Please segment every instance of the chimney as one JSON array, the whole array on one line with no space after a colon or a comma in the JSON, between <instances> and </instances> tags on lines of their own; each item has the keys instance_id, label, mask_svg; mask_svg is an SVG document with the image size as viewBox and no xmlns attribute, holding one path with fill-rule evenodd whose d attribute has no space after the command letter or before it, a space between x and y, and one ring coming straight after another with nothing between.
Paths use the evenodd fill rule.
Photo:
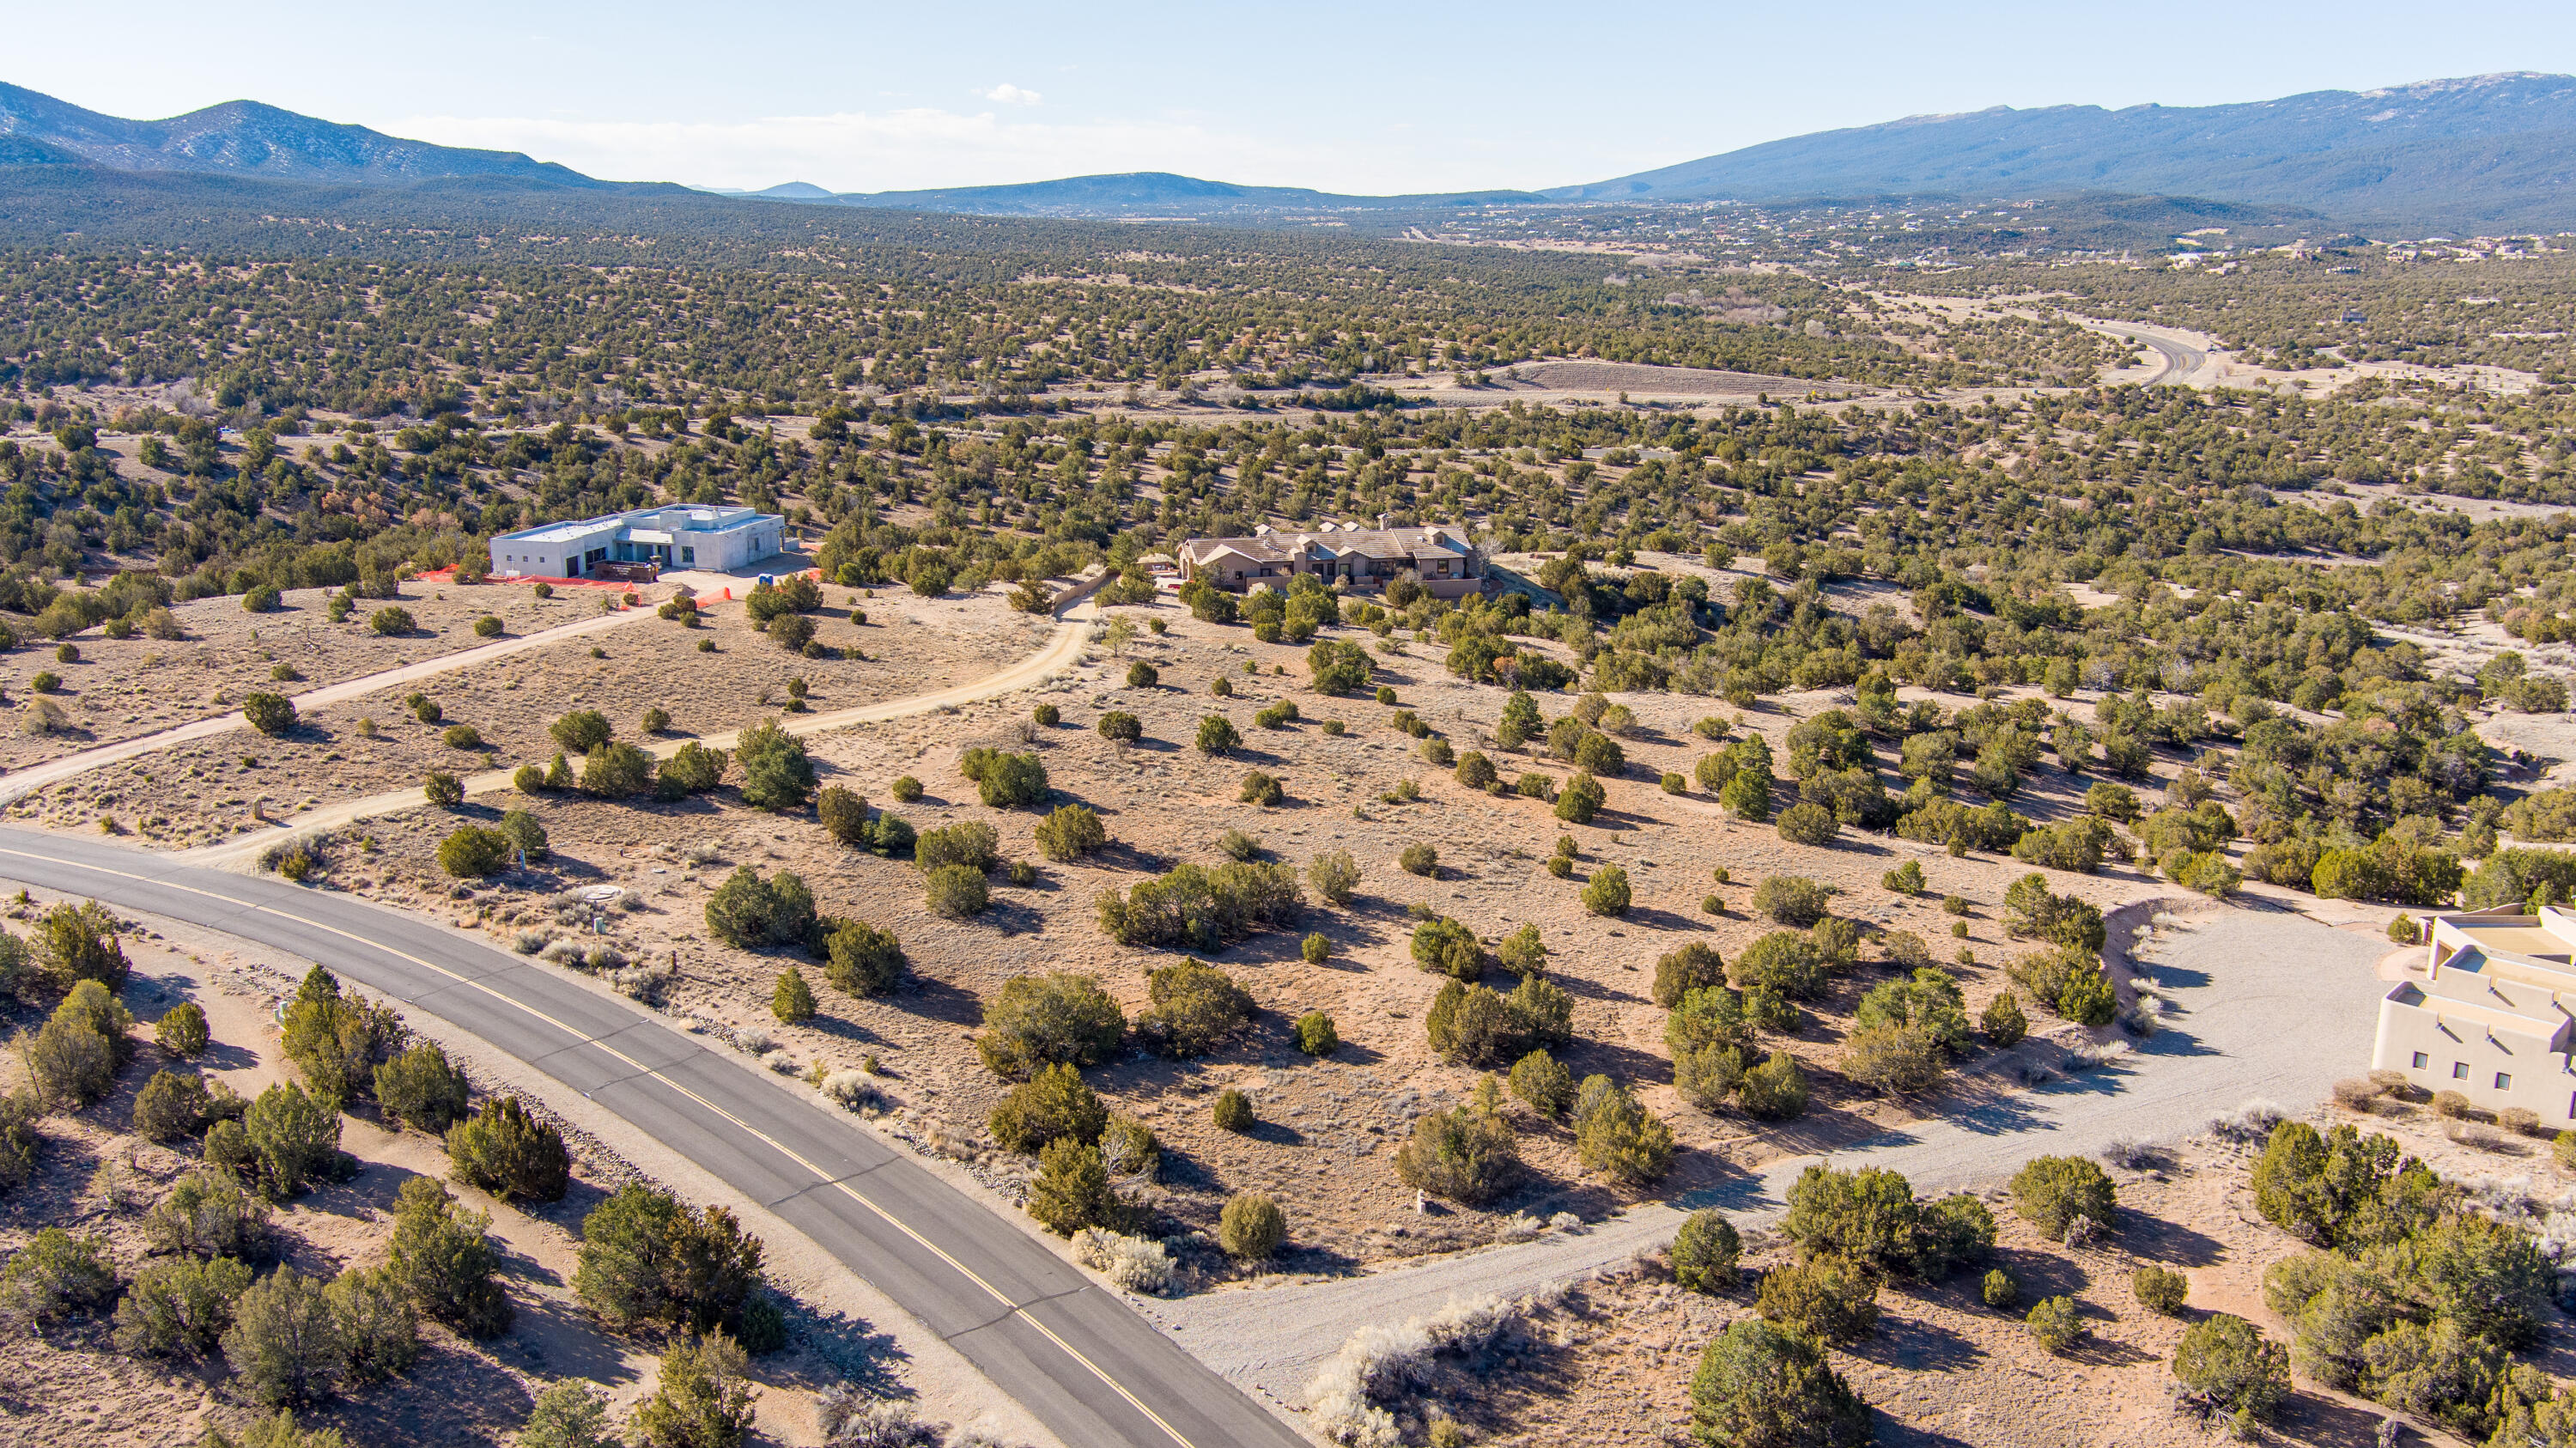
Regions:
<instances>
[{"instance_id":1,"label":"chimney","mask_svg":"<svg viewBox=\"0 0 2576 1448\"><path fill-rule=\"evenodd\" d=\"M1383 512L1378 515L1378 528L1381 532L1386 529L1388 525L1388 514Z\"/></svg>"}]
</instances>

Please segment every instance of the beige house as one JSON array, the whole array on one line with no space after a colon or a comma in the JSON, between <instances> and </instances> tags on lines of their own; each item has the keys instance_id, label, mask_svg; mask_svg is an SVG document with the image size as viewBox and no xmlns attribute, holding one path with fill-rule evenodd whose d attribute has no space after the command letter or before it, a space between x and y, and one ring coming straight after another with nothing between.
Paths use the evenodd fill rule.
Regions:
<instances>
[{"instance_id":1,"label":"beige house","mask_svg":"<svg viewBox=\"0 0 2576 1448\"><path fill-rule=\"evenodd\" d=\"M1409 570L1434 596L1453 599L1483 589L1484 564L1465 534L1456 528L1432 526L1366 530L1325 522L1312 530L1284 534L1262 524L1251 537L1191 539L1178 549L1183 577L1240 592L1264 581L1281 590L1297 575L1316 576L1329 586L1337 582L1357 591L1379 588Z\"/></svg>"},{"instance_id":2,"label":"beige house","mask_svg":"<svg viewBox=\"0 0 2576 1448\"><path fill-rule=\"evenodd\" d=\"M2550 905L2534 915L2517 906L2432 917L2426 976L2400 982L2382 1001L2372 1068L2396 1071L2427 1091L2457 1091L2485 1110L2526 1107L2549 1129L2576 1127L2576 1074L2569 1057L2576 1038L2576 912Z\"/></svg>"}]
</instances>

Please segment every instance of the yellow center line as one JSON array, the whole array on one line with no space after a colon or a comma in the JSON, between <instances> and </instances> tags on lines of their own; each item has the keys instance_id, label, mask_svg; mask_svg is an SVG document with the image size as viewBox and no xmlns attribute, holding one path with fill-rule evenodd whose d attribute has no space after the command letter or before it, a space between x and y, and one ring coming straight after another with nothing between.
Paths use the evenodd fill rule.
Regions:
<instances>
[{"instance_id":1,"label":"yellow center line","mask_svg":"<svg viewBox=\"0 0 2576 1448\"><path fill-rule=\"evenodd\" d=\"M0 855L77 868L190 893L300 923L397 957L476 990L517 1009L665 1084L784 1156L861 1205L979 1287L1080 1364L1184 1448L1194 1448L1189 1439L1101 1367L976 1272L845 1181L837 1179L767 1133L660 1071L528 1004L421 957L315 919L276 907L157 877L0 847Z\"/></svg>"}]
</instances>

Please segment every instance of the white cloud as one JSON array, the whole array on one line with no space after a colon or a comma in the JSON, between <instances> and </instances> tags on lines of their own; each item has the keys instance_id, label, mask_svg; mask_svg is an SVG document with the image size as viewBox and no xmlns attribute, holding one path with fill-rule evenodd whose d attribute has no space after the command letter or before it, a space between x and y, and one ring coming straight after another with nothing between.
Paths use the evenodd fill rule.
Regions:
<instances>
[{"instance_id":1,"label":"white cloud","mask_svg":"<svg viewBox=\"0 0 2576 1448\"><path fill-rule=\"evenodd\" d=\"M380 126L392 133L442 144L520 151L606 179L668 181L751 190L799 179L840 191L875 191L1015 183L1087 174L1163 169L1249 184L1312 185L1320 177L1333 189L1392 186L1414 178L1351 172L1352 154L1326 146L1283 143L1225 132L1195 121L1109 119L1081 122L1044 122L926 108L761 118L737 122L655 122L536 117L416 116Z\"/></svg>"},{"instance_id":2,"label":"white cloud","mask_svg":"<svg viewBox=\"0 0 2576 1448\"><path fill-rule=\"evenodd\" d=\"M1043 97L1041 93L1005 82L988 89L974 92L985 99L1004 104L1031 106L1041 103Z\"/></svg>"}]
</instances>

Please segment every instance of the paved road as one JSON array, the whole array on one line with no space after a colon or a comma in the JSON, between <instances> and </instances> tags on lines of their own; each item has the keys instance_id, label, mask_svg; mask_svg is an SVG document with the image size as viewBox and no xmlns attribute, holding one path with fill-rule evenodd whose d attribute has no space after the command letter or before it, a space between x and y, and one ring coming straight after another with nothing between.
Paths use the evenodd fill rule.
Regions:
<instances>
[{"instance_id":1,"label":"paved road","mask_svg":"<svg viewBox=\"0 0 2576 1448\"><path fill-rule=\"evenodd\" d=\"M570 623L308 690L291 696L299 710L310 711L539 647L652 619L652 611L637 609L596 615ZM0 777L0 803L13 800L61 780L137 755L248 727L242 712L236 710L49 760Z\"/></svg>"},{"instance_id":2,"label":"paved road","mask_svg":"<svg viewBox=\"0 0 2576 1448\"><path fill-rule=\"evenodd\" d=\"M2264 1096L2296 1111L2323 1099L2335 1079L2360 1073L2367 1064L2383 983L2373 971L2389 944L2380 936L2333 929L2286 910L2195 908L2176 929L2161 930L2138 963L2179 1007L2167 1028L2124 1060L2026 1092L2001 1093L1824 1157L1791 1158L1674 1202L1642 1205L1582 1231L1354 1278L1153 1303L1144 1310L1203 1360L1237 1382L1298 1404L1317 1367L1363 1322L1400 1322L1483 1292L1515 1295L1576 1278L1668 1244L1687 1210L1716 1206L1745 1228L1765 1224L1783 1210L1786 1187L1809 1164L1895 1169L1924 1194L1974 1188L2002 1181L2031 1156L2095 1154L2116 1139L2163 1141L2198 1131L2214 1116Z\"/></svg>"},{"instance_id":3,"label":"paved road","mask_svg":"<svg viewBox=\"0 0 2576 1448\"><path fill-rule=\"evenodd\" d=\"M787 733L801 737L866 723L881 722L991 698L1038 684L1079 659L1098 611L1091 594L1114 575L1105 572L1068 592L1058 603L1061 618L1044 648L991 674L928 692L825 713L775 716ZM235 868L254 860L280 840L424 806L421 788L413 787L338 802L298 814L275 829L247 833L181 853L180 858L196 863ZM514 767L474 773L460 781L468 797L513 788ZM739 729L708 735L695 741L713 749L730 750L739 743ZM664 740L641 746L657 757L669 757L690 741Z\"/></svg>"},{"instance_id":4,"label":"paved road","mask_svg":"<svg viewBox=\"0 0 2576 1448\"><path fill-rule=\"evenodd\" d=\"M907 1155L778 1079L711 1051L654 1015L535 963L359 900L74 837L0 827L0 877L230 933L309 959L477 1037L545 1073L761 1202L926 1323L1073 1448L1288 1448L1302 1441L1276 1418L1137 1317L1122 1301Z\"/></svg>"},{"instance_id":5,"label":"paved road","mask_svg":"<svg viewBox=\"0 0 2576 1448\"><path fill-rule=\"evenodd\" d=\"M2146 345L2159 355L2161 366L2157 373L2143 380L2139 385L2193 385L2199 373L2209 365L2209 352L2175 331L2126 322L2086 321L2082 323L2096 330Z\"/></svg>"}]
</instances>

